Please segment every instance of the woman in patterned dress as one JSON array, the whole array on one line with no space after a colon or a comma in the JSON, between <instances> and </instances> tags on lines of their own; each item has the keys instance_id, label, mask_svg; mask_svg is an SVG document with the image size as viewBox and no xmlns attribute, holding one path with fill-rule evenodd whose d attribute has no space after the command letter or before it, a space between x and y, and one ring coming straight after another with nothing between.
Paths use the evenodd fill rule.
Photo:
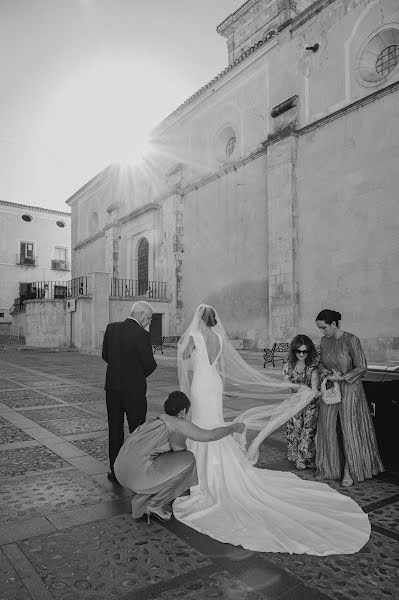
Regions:
<instances>
[{"instance_id":1,"label":"woman in patterned dress","mask_svg":"<svg viewBox=\"0 0 399 600\"><path fill-rule=\"evenodd\" d=\"M318 393L316 398L309 403L303 410L288 421L287 426L288 460L294 462L297 469L315 468L315 438L318 416ZM317 392L319 388L318 359L316 349L312 341L308 336L299 334L291 342L288 356L283 365L284 379L296 384L306 385Z\"/></svg>"},{"instance_id":2,"label":"woman in patterned dress","mask_svg":"<svg viewBox=\"0 0 399 600\"><path fill-rule=\"evenodd\" d=\"M367 369L366 359L359 340L356 336L340 329L341 313L327 309L320 311L315 322L322 333L320 356L321 370L327 373L327 380L340 382L341 403L329 405L320 402L316 441L316 455L317 477L321 479L342 479L341 486L347 487L379 473L384 470L378 449L374 428L361 379ZM337 435L338 421L342 432L342 444ZM341 458L344 464L342 469Z\"/></svg>"}]
</instances>

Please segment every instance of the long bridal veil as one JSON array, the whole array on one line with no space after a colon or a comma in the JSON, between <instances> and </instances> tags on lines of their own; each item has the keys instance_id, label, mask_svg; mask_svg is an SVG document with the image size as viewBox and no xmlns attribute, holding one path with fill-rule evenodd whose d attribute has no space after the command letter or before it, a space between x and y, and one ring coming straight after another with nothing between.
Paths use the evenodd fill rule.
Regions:
<instances>
[{"instance_id":1,"label":"long bridal veil","mask_svg":"<svg viewBox=\"0 0 399 600\"><path fill-rule=\"evenodd\" d=\"M234 420L242 422L246 425L246 432L240 436L235 434L238 442L252 464L257 463L259 452L259 446L267 436L300 411L314 398L314 393L307 387L284 382L250 366L243 359L233 346L228 337L217 312L213 307L201 303L196 310L193 319L178 343L177 360L180 389L190 397L190 387L193 374L193 363L191 352L194 338L200 333L206 337L209 331L209 325L220 341L221 349L218 361L218 369L223 382L224 396L241 400L244 407L246 400L256 401L259 405L243 411Z\"/></svg>"}]
</instances>

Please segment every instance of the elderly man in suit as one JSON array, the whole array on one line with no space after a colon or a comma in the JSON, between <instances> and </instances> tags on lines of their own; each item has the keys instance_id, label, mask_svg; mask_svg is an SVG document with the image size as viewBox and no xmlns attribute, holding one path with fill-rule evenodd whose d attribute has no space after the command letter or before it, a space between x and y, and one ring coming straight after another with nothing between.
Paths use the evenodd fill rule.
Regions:
<instances>
[{"instance_id":1,"label":"elderly man in suit","mask_svg":"<svg viewBox=\"0 0 399 600\"><path fill-rule=\"evenodd\" d=\"M114 470L114 462L124 442L124 414L126 413L130 433L145 422L147 409L146 391L147 387L146 378L156 369L157 365L153 356L152 347L149 333L145 329L152 321L152 308L146 301L139 301L132 306L131 315L125 321L110 323L105 332L102 350L102 357L108 364L107 368L105 386L109 433L109 451L110 471L107 478L116 481Z\"/></svg>"}]
</instances>

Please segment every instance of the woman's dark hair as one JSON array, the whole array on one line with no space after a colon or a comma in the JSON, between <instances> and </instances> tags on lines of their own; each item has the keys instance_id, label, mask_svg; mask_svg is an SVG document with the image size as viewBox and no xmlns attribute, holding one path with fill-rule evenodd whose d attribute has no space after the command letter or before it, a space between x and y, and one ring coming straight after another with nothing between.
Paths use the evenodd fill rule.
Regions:
<instances>
[{"instance_id":1,"label":"woman's dark hair","mask_svg":"<svg viewBox=\"0 0 399 600\"><path fill-rule=\"evenodd\" d=\"M184 393L180 391L174 391L169 394L167 399L164 404L164 409L165 413L171 416L176 416L183 410L188 410L191 405L190 401Z\"/></svg>"},{"instance_id":2,"label":"woman's dark hair","mask_svg":"<svg viewBox=\"0 0 399 600\"><path fill-rule=\"evenodd\" d=\"M335 322L337 327L339 327L339 321L340 321L342 317L340 313L336 311L329 309L324 309L316 316L316 321L323 321L327 324L330 325L334 322Z\"/></svg>"},{"instance_id":3,"label":"woman's dark hair","mask_svg":"<svg viewBox=\"0 0 399 600\"><path fill-rule=\"evenodd\" d=\"M217 323L216 315L214 309L211 307L205 307L204 309L201 317L204 322L206 326L211 327L215 326Z\"/></svg>"},{"instance_id":4,"label":"woman's dark hair","mask_svg":"<svg viewBox=\"0 0 399 600\"><path fill-rule=\"evenodd\" d=\"M303 345L306 345L308 352L305 359L305 365L309 366L315 362L317 358L317 352L314 344L312 340L307 336L303 334L298 334L300 335L295 336L291 342L288 355L288 360L291 366L295 366L297 361L296 353L299 347Z\"/></svg>"}]
</instances>

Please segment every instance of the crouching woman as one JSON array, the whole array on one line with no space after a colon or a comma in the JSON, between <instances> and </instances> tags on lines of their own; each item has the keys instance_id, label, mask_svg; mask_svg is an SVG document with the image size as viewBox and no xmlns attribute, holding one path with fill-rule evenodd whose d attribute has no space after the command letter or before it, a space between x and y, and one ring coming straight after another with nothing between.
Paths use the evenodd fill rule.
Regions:
<instances>
[{"instance_id":1,"label":"crouching woman","mask_svg":"<svg viewBox=\"0 0 399 600\"><path fill-rule=\"evenodd\" d=\"M120 450L114 465L115 474L120 484L131 489L135 494L132 500L132 515L136 520L146 514L149 522L150 514L163 521L169 520L172 515L170 504L190 488L198 484L195 457L186 447L186 439L202 442L216 441L236 432L243 433L244 423L236 423L208 430L199 428L190 422L190 402L186 395L178 390L170 393L164 405L164 413L151 422L146 422L131 433Z\"/></svg>"}]
</instances>

